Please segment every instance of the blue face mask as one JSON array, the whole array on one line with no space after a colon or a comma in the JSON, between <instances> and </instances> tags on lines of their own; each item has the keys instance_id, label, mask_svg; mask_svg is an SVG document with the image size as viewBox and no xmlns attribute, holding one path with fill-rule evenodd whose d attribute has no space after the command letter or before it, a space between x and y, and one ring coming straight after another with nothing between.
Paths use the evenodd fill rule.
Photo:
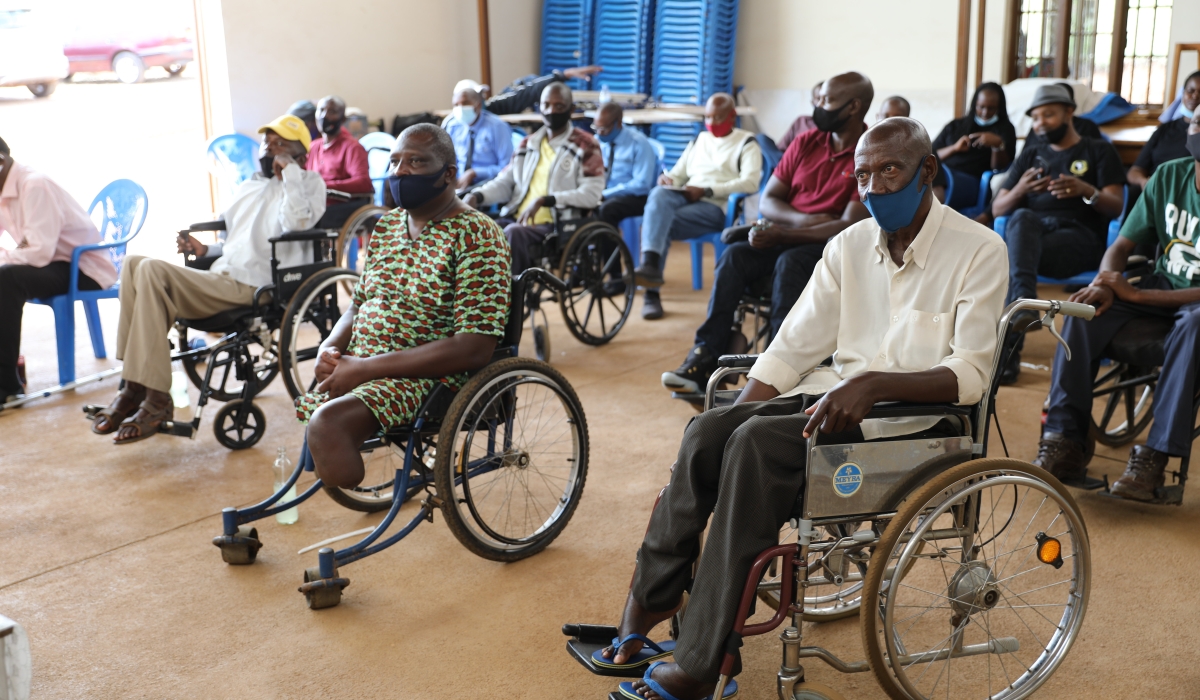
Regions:
<instances>
[{"instance_id":1,"label":"blue face mask","mask_svg":"<svg viewBox=\"0 0 1200 700\"><path fill-rule=\"evenodd\" d=\"M436 173L426 175L414 174L398 176L394 175L388 176L388 184L393 200L397 206L407 210L419 208L443 192L447 188L448 183L439 186L435 184L446 172L448 165L446 165Z\"/></svg>"},{"instance_id":2,"label":"blue face mask","mask_svg":"<svg viewBox=\"0 0 1200 700\"><path fill-rule=\"evenodd\" d=\"M1194 113L1194 110L1189 110L1181 104L1177 112L1178 118L1183 118L1190 121L1193 117Z\"/></svg>"},{"instance_id":3,"label":"blue face mask","mask_svg":"<svg viewBox=\"0 0 1200 700\"><path fill-rule=\"evenodd\" d=\"M998 122L999 117L998 113L990 118L985 120L980 118L979 116L975 116L974 119L975 123L980 126L983 127L989 126Z\"/></svg>"},{"instance_id":4,"label":"blue face mask","mask_svg":"<svg viewBox=\"0 0 1200 700\"><path fill-rule=\"evenodd\" d=\"M597 135L598 140L606 144L612 144L620 133L620 127L614 127L607 135Z\"/></svg>"},{"instance_id":5,"label":"blue face mask","mask_svg":"<svg viewBox=\"0 0 1200 700\"><path fill-rule=\"evenodd\" d=\"M886 194L868 194L862 202L882 229L887 232L894 232L912 223L928 187L918 187L922 169L918 167L917 172L906 186L898 191Z\"/></svg>"}]
</instances>

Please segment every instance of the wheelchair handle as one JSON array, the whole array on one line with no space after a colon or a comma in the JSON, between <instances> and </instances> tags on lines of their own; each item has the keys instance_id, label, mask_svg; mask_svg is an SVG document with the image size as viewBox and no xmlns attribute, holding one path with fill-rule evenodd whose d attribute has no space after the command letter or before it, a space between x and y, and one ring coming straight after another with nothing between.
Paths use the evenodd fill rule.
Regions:
<instances>
[{"instance_id":1,"label":"wheelchair handle","mask_svg":"<svg viewBox=\"0 0 1200 700\"><path fill-rule=\"evenodd\" d=\"M1089 321L1093 319L1096 312L1094 307L1090 305L1064 301L1059 303L1059 312L1065 315L1081 318Z\"/></svg>"},{"instance_id":2,"label":"wheelchair handle","mask_svg":"<svg viewBox=\"0 0 1200 700\"><path fill-rule=\"evenodd\" d=\"M186 231L182 231L179 233L185 233L203 231L222 231L226 230L226 223L222 218L217 220L195 223L191 224Z\"/></svg>"}]
</instances>

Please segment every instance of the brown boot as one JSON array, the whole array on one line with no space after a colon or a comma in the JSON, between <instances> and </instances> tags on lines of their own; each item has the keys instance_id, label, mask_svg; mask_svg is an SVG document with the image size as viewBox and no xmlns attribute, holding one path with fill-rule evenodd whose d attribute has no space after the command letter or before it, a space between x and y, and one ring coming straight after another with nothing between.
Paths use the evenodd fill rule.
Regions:
<instances>
[{"instance_id":1,"label":"brown boot","mask_svg":"<svg viewBox=\"0 0 1200 700\"><path fill-rule=\"evenodd\" d=\"M1085 479L1092 450L1086 445L1081 444L1059 433L1045 432L1039 442L1038 456L1032 463L1046 470L1065 483L1080 483Z\"/></svg>"},{"instance_id":2,"label":"brown boot","mask_svg":"<svg viewBox=\"0 0 1200 700\"><path fill-rule=\"evenodd\" d=\"M1110 494L1131 500L1150 501L1156 497L1155 489L1163 487L1165 480L1164 471L1170 456L1144 445L1136 445L1132 448L1125 472L1111 485Z\"/></svg>"}]
</instances>

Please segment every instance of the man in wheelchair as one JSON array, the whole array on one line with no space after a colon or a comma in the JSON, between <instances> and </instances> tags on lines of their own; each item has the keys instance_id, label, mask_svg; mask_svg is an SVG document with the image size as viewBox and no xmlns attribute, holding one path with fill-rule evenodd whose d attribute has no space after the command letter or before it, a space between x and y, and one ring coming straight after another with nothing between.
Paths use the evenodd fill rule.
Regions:
<instances>
[{"instance_id":1,"label":"man in wheelchair","mask_svg":"<svg viewBox=\"0 0 1200 700\"><path fill-rule=\"evenodd\" d=\"M364 272L356 287L351 304L319 349L316 390L296 400L298 418L308 421L307 440L318 476L328 485L349 489L364 479L364 465L358 446L379 431L412 422L424 398L440 382L458 390L466 380L468 372L487 365L506 325L511 289L509 254L503 233L494 220L462 203L454 193L458 175L453 142L445 131L433 124L417 124L402 132L392 152L388 186L399 207L380 218L371 238Z\"/></svg>"},{"instance_id":2,"label":"man in wheelchair","mask_svg":"<svg viewBox=\"0 0 1200 700\"><path fill-rule=\"evenodd\" d=\"M874 218L854 224L830 240L810 282L767 351L758 358L735 405L701 413L687 426L670 482L651 517L621 623L619 644L600 653L615 666L638 663L642 641L626 641L629 634L644 635L678 609L685 589L691 592L674 652L674 663L657 667L650 682L635 681L632 688L643 698L665 698L655 685L676 698L701 698L713 692L746 578L756 555L778 542L779 527L791 517L805 480L806 438L817 430L836 443L954 435L961 429L935 417L863 421L875 403L885 401L977 403L988 383L1007 284L1006 249L996 234L935 201L931 190L937 167L928 135L918 121L891 117L864 133L855 150L854 171L860 197ZM694 580L690 580L706 524L710 529ZM820 366L831 354L832 365Z\"/></svg>"},{"instance_id":3,"label":"man in wheelchair","mask_svg":"<svg viewBox=\"0 0 1200 700\"><path fill-rule=\"evenodd\" d=\"M1067 318L1062 334L1074 351L1070 360L1058 349L1053 366L1049 407L1036 463L1069 484L1083 481L1094 444L1089 432L1094 382L1103 351L1131 320L1148 317L1166 318L1174 322L1165 340L1164 358L1151 409L1154 420L1145 445L1133 446L1124 474L1111 485L1111 494L1139 501L1154 500L1156 488L1164 486L1164 470L1170 456L1187 456L1191 450L1200 338L1200 258L1195 249L1200 212L1200 113L1191 117L1186 144L1192 157L1167 162L1157 169L1122 227L1119 238L1104 254L1099 273L1091 285L1075 293L1070 300L1095 305L1097 318L1088 324ZM1130 281L1123 274L1131 254L1137 244L1156 244L1161 251L1152 273Z\"/></svg>"},{"instance_id":4,"label":"man in wheelchair","mask_svg":"<svg viewBox=\"0 0 1200 700\"><path fill-rule=\"evenodd\" d=\"M154 436L162 422L173 418L173 406L168 392L171 385L171 351L167 334L176 318L205 318L223 311L252 305L256 288L271 283L271 239L286 231L312 228L325 211L326 186L318 173L304 170L310 135L301 118L287 114L258 129L263 135L260 149L262 172L242 183L223 217L227 234L224 242L206 246L190 236L180 236L179 251L215 259L208 270L184 268L165 261L137 256L127 256L120 277L120 311L116 357L124 362L122 374L125 383L115 399L95 416L91 430L98 434L116 433L114 444L127 444ZM302 260L306 248L297 242L280 246L280 256L293 264Z\"/></svg>"}]
</instances>

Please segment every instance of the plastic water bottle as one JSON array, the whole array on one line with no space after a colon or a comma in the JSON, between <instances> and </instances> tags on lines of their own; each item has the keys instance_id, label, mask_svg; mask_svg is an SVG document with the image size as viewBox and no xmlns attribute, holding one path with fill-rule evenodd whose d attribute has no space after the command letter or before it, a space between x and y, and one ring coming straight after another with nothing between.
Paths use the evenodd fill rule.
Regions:
<instances>
[{"instance_id":1,"label":"plastic water bottle","mask_svg":"<svg viewBox=\"0 0 1200 700\"><path fill-rule=\"evenodd\" d=\"M601 105L609 102L613 99L609 88L607 83L601 84L601 88L598 101Z\"/></svg>"},{"instance_id":2,"label":"plastic water bottle","mask_svg":"<svg viewBox=\"0 0 1200 700\"><path fill-rule=\"evenodd\" d=\"M286 448L281 446L278 450L277 457L273 465L274 485L274 491L278 492L289 480L293 471L293 463L287 458ZM278 523L287 525L296 523L298 519L298 510L296 506L275 514ZM293 483L281 500L286 501L296 498L296 487Z\"/></svg>"},{"instance_id":3,"label":"plastic water bottle","mask_svg":"<svg viewBox=\"0 0 1200 700\"><path fill-rule=\"evenodd\" d=\"M193 417L188 390L189 381L180 360L176 360L173 364L172 379L169 393L174 407L174 414L173 421L181 423L190 422Z\"/></svg>"}]
</instances>

